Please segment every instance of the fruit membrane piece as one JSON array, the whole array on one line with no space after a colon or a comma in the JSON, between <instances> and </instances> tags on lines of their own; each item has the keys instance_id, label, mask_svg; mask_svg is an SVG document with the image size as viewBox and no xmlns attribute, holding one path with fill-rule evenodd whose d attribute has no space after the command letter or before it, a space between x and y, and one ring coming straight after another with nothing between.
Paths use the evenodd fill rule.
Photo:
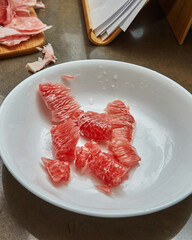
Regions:
<instances>
[{"instance_id":1,"label":"fruit membrane piece","mask_svg":"<svg viewBox=\"0 0 192 240\"><path fill-rule=\"evenodd\" d=\"M80 106L75 100L70 89L62 84L47 82L49 83L45 83L39 84L39 92L45 103L47 107L51 112L51 114L52 122L56 123L60 123L68 120L77 118L81 113Z\"/></svg>"},{"instance_id":2,"label":"fruit membrane piece","mask_svg":"<svg viewBox=\"0 0 192 240\"><path fill-rule=\"evenodd\" d=\"M61 161L73 161L75 158L75 152L76 146L80 136L79 135L79 128L76 123L76 122L72 120L68 120L67 122L61 123L57 125L53 125L51 129L51 132L53 147L55 155L55 158Z\"/></svg>"},{"instance_id":3,"label":"fruit membrane piece","mask_svg":"<svg viewBox=\"0 0 192 240\"><path fill-rule=\"evenodd\" d=\"M116 128L125 126L128 124L134 124L135 126L135 120L134 118L129 111L129 106L127 106L120 100L115 100L114 102L108 103L105 109L105 110L108 115L108 117L111 122L113 128Z\"/></svg>"},{"instance_id":4,"label":"fruit membrane piece","mask_svg":"<svg viewBox=\"0 0 192 240\"><path fill-rule=\"evenodd\" d=\"M125 166L127 167L131 167L137 164L141 159L137 153L137 152L134 146L133 146L125 139L120 139L113 138L111 142L109 144L109 150L111 150L114 154L119 162Z\"/></svg>"},{"instance_id":5,"label":"fruit membrane piece","mask_svg":"<svg viewBox=\"0 0 192 240\"><path fill-rule=\"evenodd\" d=\"M81 134L90 139L95 140L109 140L111 137L112 131L112 127L105 113L100 113L89 111L87 112L86 112L79 117L79 123Z\"/></svg>"},{"instance_id":6,"label":"fruit membrane piece","mask_svg":"<svg viewBox=\"0 0 192 240\"><path fill-rule=\"evenodd\" d=\"M47 158L43 157L41 158L49 174L54 182L58 182L62 180L63 181L69 181L70 175L70 168L69 163L64 161L54 160Z\"/></svg>"},{"instance_id":7,"label":"fruit membrane piece","mask_svg":"<svg viewBox=\"0 0 192 240\"><path fill-rule=\"evenodd\" d=\"M74 80L77 76L78 78L78 75L74 75L74 76L66 74L62 74L61 77L62 80Z\"/></svg>"},{"instance_id":8,"label":"fruit membrane piece","mask_svg":"<svg viewBox=\"0 0 192 240\"><path fill-rule=\"evenodd\" d=\"M95 185L95 187L101 191L106 194L111 194L112 192L110 187L102 185Z\"/></svg>"}]
</instances>

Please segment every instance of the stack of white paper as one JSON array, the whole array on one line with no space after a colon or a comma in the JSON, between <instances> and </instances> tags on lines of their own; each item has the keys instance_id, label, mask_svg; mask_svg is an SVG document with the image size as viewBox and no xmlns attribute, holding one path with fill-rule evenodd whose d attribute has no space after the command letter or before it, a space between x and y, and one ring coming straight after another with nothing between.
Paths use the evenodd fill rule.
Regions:
<instances>
[{"instance_id":1,"label":"stack of white paper","mask_svg":"<svg viewBox=\"0 0 192 240\"><path fill-rule=\"evenodd\" d=\"M102 41L103 41L109 36L119 27L124 31L127 29L133 20L139 12L143 6L145 4L146 0L88 0L89 7L90 11L91 25L92 23L92 29L95 33L96 36L101 36Z\"/></svg>"}]
</instances>

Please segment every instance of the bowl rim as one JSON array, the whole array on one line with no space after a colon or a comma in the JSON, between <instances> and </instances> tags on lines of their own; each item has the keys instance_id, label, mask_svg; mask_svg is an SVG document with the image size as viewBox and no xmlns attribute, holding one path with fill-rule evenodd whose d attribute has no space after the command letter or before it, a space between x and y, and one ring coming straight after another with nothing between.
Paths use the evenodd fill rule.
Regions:
<instances>
[{"instance_id":1,"label":"bowl rim","mask_svg":"<svg viewBox=\"0 0 192 240\"><path fill-rule=\"evenodd\" d=\"M8 170L17 181L24 187L35 195L49 203L61 208L67 210L77 213L90 216L110 218L129 217L144 215L160 211L172 206L178 203L186 198L192 194L192 188L185 194L178 198L173 201L169 201L166 203L159 206L154 207L143 210L135 210L127 212L122 210L104 212L100 210L90 210L86 208L82 207L80 208L73 205L67 204L62 204L61 201L56 201L50 198L43 193L38 191L39 190L33 187L28 180L24 181L20 175L16 174L12 168L8 163L6 158L6 154L2 148L3 140L0 133L0 155L2 158L3 162ZM113 60L97 59L87 59L83 60L70 61L58 64L45 69L30 76L25 79L15 86L9 93L4 100L0 106L0 132L1 130L3 121L1 116L3 113L7 101L12 94L30 81L34 78L39 76L48 71L52 71L52 69L57 69L64 65L72 64L77 63L77 64L96 63L101 65L103 63L108 63L124 65L130 66L132 68L138 69L153 73L159 75L162 79L162 81L169 81L172 85L180 90L185 95L192 99L191 93L182 86L173 80L158 72L148 68L136 64L125 62ZM192 100L191 103L192 105Z\"/></svg>"}]
</instances>

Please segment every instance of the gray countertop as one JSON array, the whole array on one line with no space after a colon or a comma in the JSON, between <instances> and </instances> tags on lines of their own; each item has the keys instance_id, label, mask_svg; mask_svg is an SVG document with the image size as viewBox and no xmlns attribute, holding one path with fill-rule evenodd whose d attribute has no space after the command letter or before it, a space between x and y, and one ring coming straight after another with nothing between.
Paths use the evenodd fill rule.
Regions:
<instances>
[{"instance_id":1,"label":"gray countertop","mask_svg":"<svg viewBox=\"0 0 192 240\"><path fill-rule=\"evenodd\" d=\"M170 239L179 240L188 240L192 239L192 195L181 202L165 210L144 216L118 219L110 219L90 217L66 211L56 207L40 199L31 193L18 183L5 167L0 158L0 240L24 240L43 239L47 240L52 239L76 239L80 240L91 239L108 239L113 240L117 239L152 240L166 240ZM190 92L192 92L192 31L190 30L182 46L178 45L170 27L159 5L157 0L152 0L145 6L125 33L122 32L110 45L104 46L95 46L87 39L86 29L81 1L73 0L57 0L53 1L49 0L43 0L46 5L46 10L37 10L37 14L42 21L48 25L54 25L51 29L45 32L47 43L51 43L58 59L55 64L82 59L107 59L123 61L141 65L161 73L176 81ZM25 67L26 63L35 61L42 53L35 53L33 54L4 60L0 60L0 103L15 86L26 78L31 75Z\"/></svg>"}]
</instances>

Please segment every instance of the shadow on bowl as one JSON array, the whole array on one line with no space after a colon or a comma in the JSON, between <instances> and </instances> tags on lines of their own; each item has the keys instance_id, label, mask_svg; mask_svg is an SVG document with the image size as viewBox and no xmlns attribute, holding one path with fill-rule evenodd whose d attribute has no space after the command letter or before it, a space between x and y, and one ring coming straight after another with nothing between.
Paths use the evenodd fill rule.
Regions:
<instances>
[{"instance_id":1,"label":"shadow on bowl","mask_svg":"<svg viewBox=\"0 0 192 240\"><path fill-rule=\"evenodd\" d=\"M99 218L82 215L67 211L54 206L42 200L34 195L17 182L13 176L12 176L4 165L2 173L4 191L9 210L11 214L17 221L21 225L26 229L34 236L38 239L54 240L75 239L82 240L90 239L94 240L99 239L122 240L126 239L143 240L165 240L172 239L183 227L191 215L192 209L192 195L181 202L169 208L156 213L143 216L124 218Z\"/></svg>"}]
</instances>

